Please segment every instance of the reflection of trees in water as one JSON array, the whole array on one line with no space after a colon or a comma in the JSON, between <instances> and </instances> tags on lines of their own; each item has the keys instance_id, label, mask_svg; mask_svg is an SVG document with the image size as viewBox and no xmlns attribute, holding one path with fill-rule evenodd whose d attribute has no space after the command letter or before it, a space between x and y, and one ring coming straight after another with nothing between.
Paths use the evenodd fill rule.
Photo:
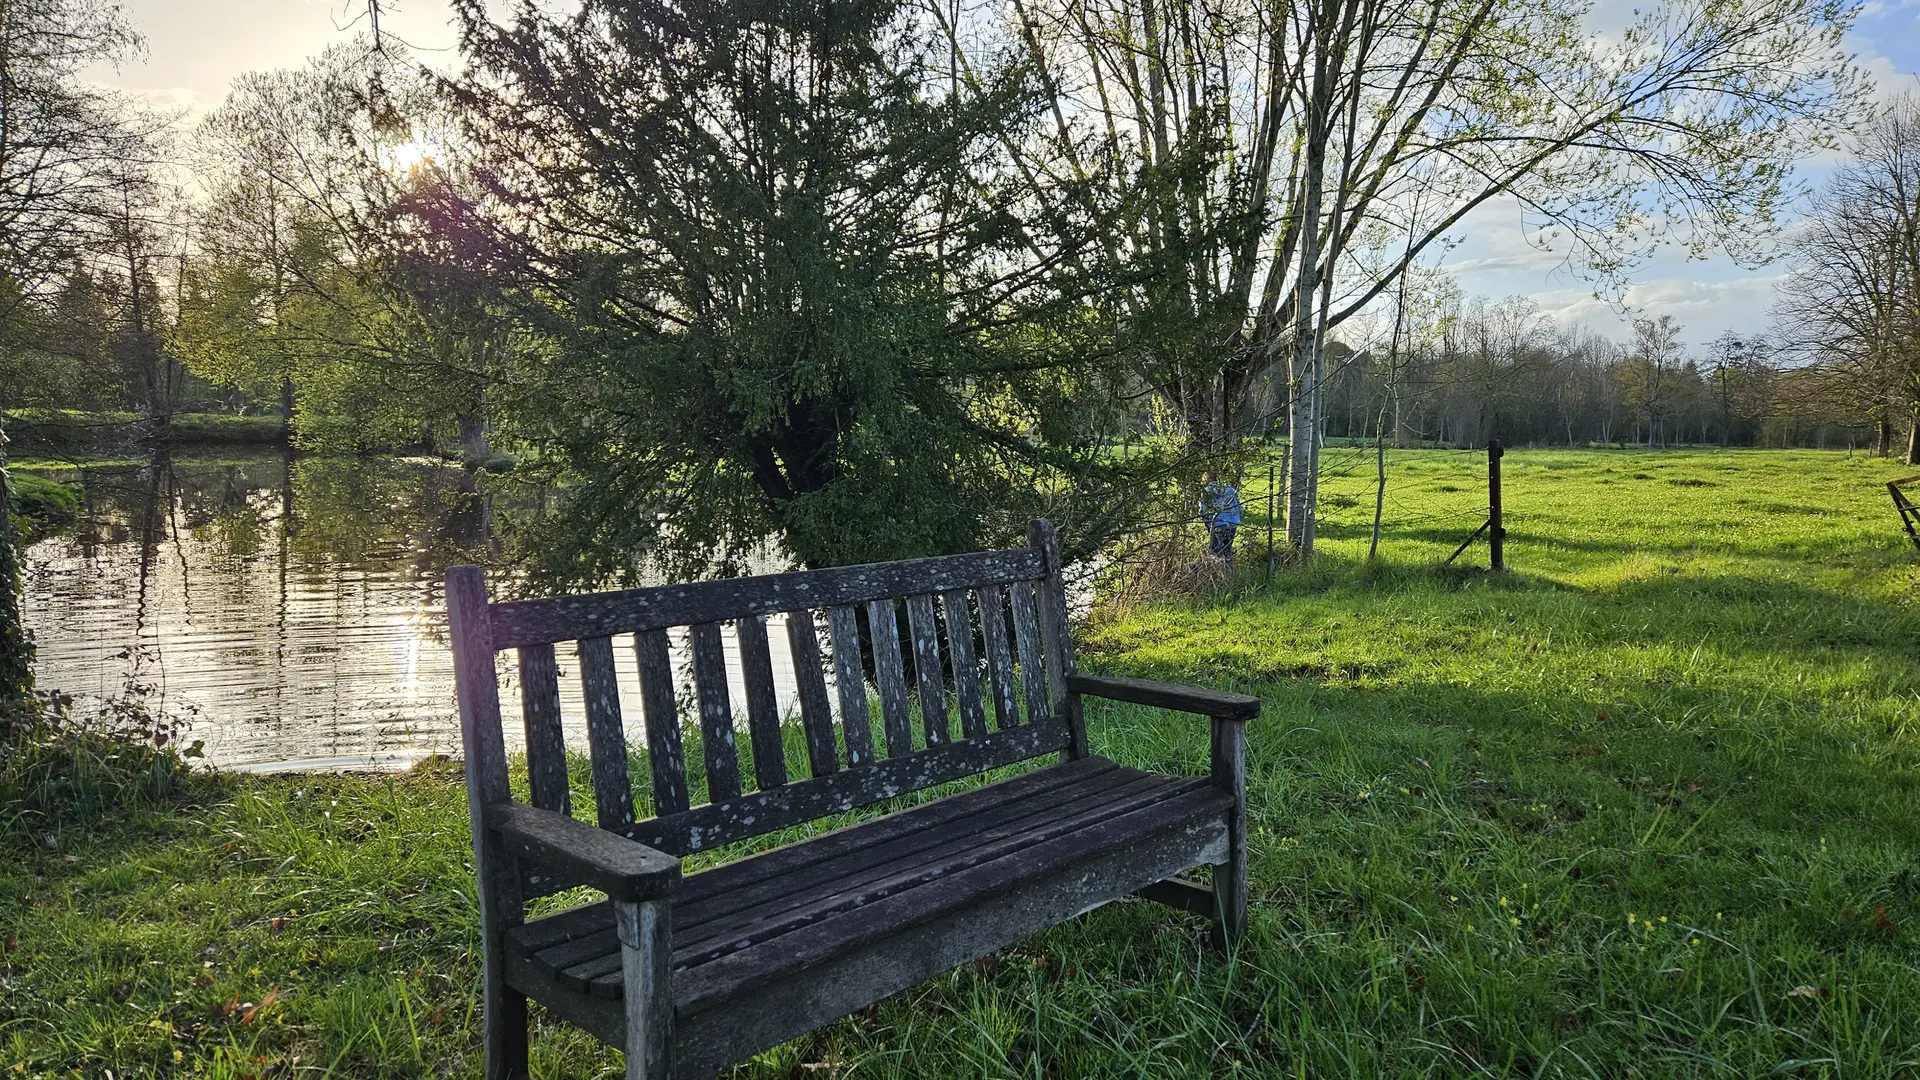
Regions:
<instances>
[{"instance_id":1,"label":"reflection of trees in water","mask_svg":"<svg viewBox=\"0 0 1920 1080\"><path fill-rule=\"evenodd\" d=\"M60 658L57 682L85 696L117 694L130 683L152 686L161 706L199 704L216 727L200 726L218 759L233 761L398 745L447 742L452 713L446 658L427 643L440 637L438 579L451 561L489 561L500 554L497 525L540 504L499 495L490 477L429 461L245 454L208 462L165 457L76 468L87 495L87 512L76 527L37 546L38 621Z\"/></svg>"}]
</instances>

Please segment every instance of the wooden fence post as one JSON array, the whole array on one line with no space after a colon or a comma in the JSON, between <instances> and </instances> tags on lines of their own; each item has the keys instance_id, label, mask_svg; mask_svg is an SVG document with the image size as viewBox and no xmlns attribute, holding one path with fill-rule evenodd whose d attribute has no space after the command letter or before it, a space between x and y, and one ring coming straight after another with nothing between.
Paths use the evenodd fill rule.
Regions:
<instances>
[{"instance_id":1,"label":"wooden fence post","mask_svg":"<svg viewBox=\"0 0 1920 1080\"><path fill-rule=\"evenodd\" d=\"M1504 570L1504 530L1502 521L1501 459L1504 451L1498 440L1489 440L1487 449L1489 485L1489 525L1490 569L1497 572Z\"/></svg>"},{"instance_id":2,"label":"wooden fence post","mask_svg":"<svg viewBox=\"0 0 1920 1080\"><path fill-rule=\"evenodd\" d=\"M1274 521L1277 511L1276 467L1270 460L1267 499L1266 552L1265 583L1271 585L1274 561Z\"/></svg>"}]
</instances>

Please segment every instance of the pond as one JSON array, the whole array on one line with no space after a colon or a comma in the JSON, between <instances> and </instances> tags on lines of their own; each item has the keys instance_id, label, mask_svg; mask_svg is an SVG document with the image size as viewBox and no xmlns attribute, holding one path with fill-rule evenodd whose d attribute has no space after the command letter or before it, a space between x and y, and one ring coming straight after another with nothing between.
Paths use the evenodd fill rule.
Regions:
<instances>
[{"instance_id":1,"label":"pond","mask_svg":"<svg viewBox=\"0 0 1920 1080\"><path fill-rule=\"evenodd\" d=\"M188 722L210 761L222 767L261 771L308 767L403 767L430 753L459 753L459 732L441 592L446 566L498 557L502 523L537 510L553 493L487 494L468 471L429 459L329 458L268 453L78 466L58 478L84 483L87 504L80 524L32 544L25 552L24 617L38 644L38 683L88 702L135 695ZM638 686L632 649L616 649L630 739L638 741ZM784 711L794 707L791 661L775 649L776 683ZM561 649L563 701L581 701L570 650ZM584 749L584 719L572 708L567 715L569 744ZM503 660L503 697L510 713L517 694Z\"/></svg>"}]
</instances>

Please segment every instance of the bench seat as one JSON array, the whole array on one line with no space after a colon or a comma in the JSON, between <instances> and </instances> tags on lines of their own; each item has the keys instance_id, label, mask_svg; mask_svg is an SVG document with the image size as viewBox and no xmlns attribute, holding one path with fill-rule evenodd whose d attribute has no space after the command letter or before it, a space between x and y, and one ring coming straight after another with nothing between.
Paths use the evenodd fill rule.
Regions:
<instances>
[{"instance_id":1,"label":"bench seat","mask_svg":"<svg viewBox=\"0 0 1920 1080\"><path fill-rule=\"evenodd\" d=\"M687 876L672 900L672 957L677 1061L692 1075L783 1040L985 952L1011 944L1082 909L1144 888L1200 862L1223 857L1233 797L1204 778L1153 774L1091 756L1038 770ZM622 963L611 904L602 902L549 915L505 932L509 984L618 1044L624 1037ZM704 1047L702 1013L762 994L767 997L750 1049L741 1045L740 1009L730 1007L728 1023L710 1033L724 1044ZM1057 910L1046 894L1056 893L1074 909ZM866 958L850 967L851 952Z\"/></svg>"}]
</instances>

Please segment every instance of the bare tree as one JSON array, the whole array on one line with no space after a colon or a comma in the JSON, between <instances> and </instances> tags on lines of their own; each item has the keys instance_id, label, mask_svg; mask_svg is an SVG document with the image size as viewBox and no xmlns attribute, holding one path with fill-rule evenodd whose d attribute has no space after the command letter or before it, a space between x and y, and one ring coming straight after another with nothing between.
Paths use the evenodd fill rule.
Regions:
<instances>
[{"instance_id":1,"label":"bare tree","mask_svg":"<svg viewBox=\"0 0 1920 1080\"><path fill-rule=\"evenodd\" d=\"M1815 211L1794 242L1795 272L1787 281L1776 314L1777 332L1786 346L1821 369L1822 378L1811 380L1852 413L1877 425L1886 444L1895 415L1904 415L1908 422L1907 463L1920 463L1920 100L1907 96L1881 112L1856 140L1854 161L1840 169L1815 202Z\"/></svg>"}]
</instances>

